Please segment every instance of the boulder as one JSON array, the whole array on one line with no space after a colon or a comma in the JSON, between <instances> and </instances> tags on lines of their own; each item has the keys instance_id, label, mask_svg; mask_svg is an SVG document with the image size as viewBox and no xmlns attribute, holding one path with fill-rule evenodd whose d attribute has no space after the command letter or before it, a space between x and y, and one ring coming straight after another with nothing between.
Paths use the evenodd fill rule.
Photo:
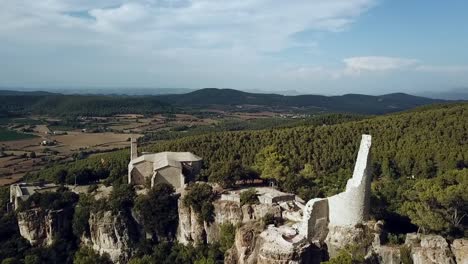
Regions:
<instances>
[{"instance_id":1,"label":"boulder","mask_svg":"<svg viewBox=\"0 0 468 264\"><path fill-rule=\"evenodd\" d=\"M377 253L379 257L379 263L384 264L400 264L401 262L400 247L396 246L380 246L377 251Z\"/></svg>"},{"instance_id":2,"label":"boulder","mask_svg":"<svg viewBox=\"0 0 468 264\"><path fill-rule=\"evenodd\" d=\"M422 235L412 233L414 234L408 234L406 238L405 244L411 247L411 255L414 264L455 264L455 260L448 243L442 236L436 235Z\"/></svg>"},{"instance_id":3,"label":"boulder","mask_svg":"<svg viewBox=\"0 0 468 264\"><path fill-rule=\"evenodd\" d=\"M451 246L452 251L455 257L456 261L457 264L468 264L468 240L466 239L458 239L454 240Z\"/></svg>"}]
</instances>

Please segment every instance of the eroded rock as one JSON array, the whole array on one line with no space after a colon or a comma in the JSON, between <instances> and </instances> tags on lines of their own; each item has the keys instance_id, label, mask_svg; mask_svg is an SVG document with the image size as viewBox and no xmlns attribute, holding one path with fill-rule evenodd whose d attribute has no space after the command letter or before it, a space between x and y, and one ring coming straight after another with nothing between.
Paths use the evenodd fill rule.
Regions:
<instances>
[{"instance_id":1,"label":"eroded rock","mask_svg":"<svg viewBox=\"0 0 468 264\"><path fill-rule=\"evenodd\" d=\"M63 210L45 210L41 208L36 208L17 213L17 216L19 229L21 236L25 238L33 246L47 246L52 245L57 236L70 232L71 224L69 217L67 217L67 211Z\"/></svg>"},{"instance_id":2,"label":"eroded rock","mask_svg":"<svg viewBox=\"0 0 468 264\"><path fill-rule=\"evenodd\" d=\"M108 254L111 260L115 263L126 263L131 255L132 251L132 246L131 248L132 241L135 241L135 227L126 216L122 213L115 214L110 211L105 211L107 212L92 213L89 220L90 232L90 238L87 240L93 249L101 254Z\"/></svg>"},{"instance_id":3,"label":"eroded rock","mask_svg":"<svg viewBox=\"0 0 468 264\"><path fill-rule=\"evenodd\" d=\"M455 240L454 240L451 246L452 251L455 257L457 264L468 264L468 240L466 239L457 239Z\"/></svg>"},{"instance_id":4,"label":"eroded rock","mask_svg":"<svg viewBox=\"0 0 468 264\"><path fill-rule=\"evenodd\" d=\"M448 243L442 236L434 235L428 235L408 234L406 239L405 244L411 247L411 256L413 260L414 264L455 264L455 260Z\"/></svg>"}]
</instances>

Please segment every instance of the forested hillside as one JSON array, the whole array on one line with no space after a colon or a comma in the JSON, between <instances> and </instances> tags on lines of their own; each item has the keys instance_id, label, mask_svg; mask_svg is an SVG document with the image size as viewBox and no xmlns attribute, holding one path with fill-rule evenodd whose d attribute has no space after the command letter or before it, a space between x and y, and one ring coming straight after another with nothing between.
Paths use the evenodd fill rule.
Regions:
<instances>
[{"instance_id":1,"label":"forested hillside","mask_svg":"<svg viewBox=\"0 0 468 264\"><path fill-rule=\"evenodd\" d=\"M398 93L379 96L375 96L356 94L349 94L341 96L304 95L294 96L286 96L275 94L257 94L228 89L203 89L185 94L149 96L66 95L42 92L28 92L0 91L0 116L11 115L44 114L54 116L108 116L116 114L154 114L164 112L183 112L206 107L224 110L243 111L261 111L266 110L270 111L313 112L341 112L363 114L381 114L405 110L424 105L443 102L443 100L438 100Z\"/></svg>"},{"instance_id":2,"label":"forested hillside","mask_svg":"<svg viewBox=\"0 0 468 264\"><path fill-rule=\"evenodd\" d=\"M466 178L468 163L467 133L468 119L468 103L427 107L407 112L333 125L301 126L292 128L255 131L225 132L202 135L167 141L160 141L141 150L144 151L190 151L204 158L205 169L200 177L205 180L225 182L263 175L276 180L282 189L297 193L307 199L318 196L331 195L343 190L347 179L351 177L361 135L367 133L373 136L372 158L374 183L373 188L374 194L373 209L375 217L398 221L403 216L408 216L412 213L404 210L403 203L408 200L408 194L417 183L423 180L450 177L461 179ZM124 182L129 154L121 151L111 154L101 155L66 165L58 165L42 171L37 175L31 175L30 179L42 178L62 182L72 182L75 176L83 183L104 178L110 183L115 180ZM452 180L452 184L468 184L467 182ZM417 223L417 219L412 219L412 223ZM466 224L466 219L460 224Z\"/></svg>"},{"instance_id":3,"label":"forested hillside","mask_svg":"<svg viewBox=\"0 0 468 264\"><path fill-rule=\"evenodd\" d=\"M400 111L431 103L443 102L443 100L438 100L398 93L376 96L357 94L348 94L340 96L307 95L289 96L285 96L277 94L269 94L249 93L231 89L223 89L207 88L185 94L177 95L165 95L159 96L160 99L178 106L193 105L191 106L221 105L225 106L232 105L253 105L266 106L274 108L298 108L313 109L321 111L348 112L366 114L379 114Z\"/></svg>"},{"instance_id":4,"label":"forested hillside","mask_svg":"<svg viewBox=\"0 0 468 264\"><path fill-rule=\"evenodd\" d=\"M9 115L43 114L54 116L75 116L79 115L88 116L108 116L116 114L127 114L131 113L144 114L151 114L165 112L172 112L171 105L162 102L153 97L108 96L91 96L71 95L49 94L45 95L41 93L31 95L27 94L23 95L5 95L0 97L0 113L9 113Z\"/></svg>"}]
</instances>

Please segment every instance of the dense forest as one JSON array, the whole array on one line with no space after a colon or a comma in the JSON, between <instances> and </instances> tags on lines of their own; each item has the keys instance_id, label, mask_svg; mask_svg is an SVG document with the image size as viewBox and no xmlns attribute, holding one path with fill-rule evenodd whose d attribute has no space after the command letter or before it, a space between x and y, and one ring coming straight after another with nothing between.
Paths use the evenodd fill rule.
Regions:
<instances>
[{"instance_id":1,"label":"dense forest","mask_svg":"<svg viewBox=\"0 0 468 264\"><path fill-rule=\"evenodd\" d=\"M373 179L372 188L372 214L375 219L385 219L387 229L397 241L401 234L419 229L423 232L441 234L448 238L467 237L468 218L462 216L468 213L468 147L468 104L449 104L423 107L410 111L329 125L300 125L290 128L210 133L171 140L161 140L144 147L141 151L190 151L204 158L204 168L198 179L223 183L227 188L239 181L247 181L260 177L276 182L281 189L299 194L305 199L332 195L343 190L347 180L351 177L361 135L367 133L373 135L372 150ZM81 196L79 203L83 203L84 213L100 207L111 208L134 208L141 211L143 207L170 214L163 221L172 221L171 210L155 207L154 200L164 199L166 205L174 204L170 188L162 188L165 192L152 192L138 200L125 183L129 155L128 151L119 151L112 153L95 155L88 158L65 164L56 164L26 178L31 181L43 179L61 183L73 183L75 178L80 185L100 181L115 188L108 201L87 204ZM182 259L176 260L176 256L182 256L191 263L207 258L214 261L223 254L222 244L196 249L168 242L152 245L154 250L142 250L135 261L146 259L148 264L157 259L163 263L184 263ZM15 250L22 245L14 227L0 230L2 243ZM186 202L196 204L211 199L210 189L200 187ZM166 235L172 232L156 220L148 225L152 232ZM80 248L75 257L89 258L92 253ZM11 216L6 214L1 217L7 227ZM165 258L161 258L161 250L172 252ZM77 250L70 244L70 255ZM8 252L0 252L4 256L10 256ZM208 206L202 206L199 210L205 210Z\"/></svg>"},{"instance_id":2,"label":"dense forest","mask_svg":"<svg viewBox=\"0 0 468 264\"><path fill-rule=\"evenodd\" d=\"M117 114L126 114L130 113L145 114L151 114L165 112L172 112L172 107L168 104L160 101L153 97L109 96L101 96L95 95L91 96L79 95L44 94L43 93L31 95L8 95L0 97L0 113L3 113L3 116L14 116L32 114L40 114L54 116L109 116Z\"/></svg>"},{"instance_id":3,"label":"dense forest","mask_svg":"<svg viewBox=\"0 0 468 264\"><path fill-rule=\"evenodd\" d=\"M146 96L66 95L42 92L26 92L0 91L0 117L30 114L42 114L54 116L108 116L116 114L151 114L169 112L189 112L195 109L199 110L207 107L225 110L247 111L262 111L266 110L273 111L311 112L345 112L363 114L381 114L405 110L424 105L443 102L443 100L438 100L404 94L390 94L379 96L374 96L355 94L351 94L340 96L328 96L310 95L288 96L273 94L257 94L228 89L201 89L187 94Z\"/></svg>"},{"instance_id":4,"label":"dense forest","mask_svg":"<svg viewBox=\"0 0 468 264\"><path fill-rule=\"evenodd\" d=\"M303 108L311 110L315 110L341 112L349 112L365 114L379 114L400 111L422 105L442 102L442 100L437 100L400 93L389 94L378 96L374 96L358 94L348 94L339 96L306 95L288 96L273 94L250 93L231 89L206 88L189 93L178 95L162 95L158 97L164 101L179 106L192 105L196 106L217 105L227 106L232 105L255 105L266 106L276 108Z\"/></svg>"}]
</instances>

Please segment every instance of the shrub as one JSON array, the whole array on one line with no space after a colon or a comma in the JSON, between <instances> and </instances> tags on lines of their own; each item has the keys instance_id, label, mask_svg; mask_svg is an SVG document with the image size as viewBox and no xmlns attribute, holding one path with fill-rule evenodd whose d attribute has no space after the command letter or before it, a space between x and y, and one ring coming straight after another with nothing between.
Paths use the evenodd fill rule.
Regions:
<instances>
[{"instance_id":1,"label":"shrub","mask_svg":"<svg viewBox=\"0 0 468 264\"><path fill-rule=\"evenodd\" d=\"M97 184L94 184L90 185L87 191L89 193L91 193L95 191L99 188Z\"/></svg>"},{"instance_id":2,"label":"shrub","mask_svg":"<svg viewBox=\"0 0 468 264\"><path fill-rule=\"evenodd\" d=\"M405 245L405 246L400 247L400 251L401 261L402 264L413 264L413 261L411 255L411 249L410 247Z\"/></svg>"},{"instance_id":3,"label":"shrub","mask_svg":"<svg viewBox=\"0 0 468 264\"><path fill-rule=\"evenodd\" d=\"M80 195L80 197L77 205L75 208L72 225L74 235L80 238L83 233L88 234L90 233L89 224L90 210L93 205L95 201L93 197L89 195Z\"/></svg>"},{"instance_id":4,"label":"shrub","mask_svg":"<svg viewBox=\"0 0 468 264\"><path fill-rule=\"evenodd\" d=\"M227 251L230 247L231 248L234 242L236 229L231 223L225 223L220 226L220 242L219 240L220 246L220 250L223 252Z\"/></svg>"},{"instance_id":5,"label":"shrub","mask_svg":"<svg viewBox=\"0 0 468 264\"><path fill-rule=\"evenodd\" d=\"M266 226L273 224L273 225L278 226L282 225L284 221L283 220L282 218L277 217L273 214L269 213L267 213L262 219L263 224Z\"/></svg>"},{"instance_id":6,"label":"shrub","mask_svg":"<svg viewBox=\"0 0 468 264\"><path fill-rule=\"evenodd\" d=\"M215 197L215 196L210 185L203 183L196 183L188 187L188 191L183 200L183 204L187 207L191 207L199 216L199 221L213 222L214 218L214 207L212 203Z\"/></svg>"},{"instance_id":7,"label":"shrub","mask_svg":"<svg viewBox=\"0 0 468 264\"><path fill-rule=\"evenodd\" d=\"M112 264L112 263L108 256L106 255L101 256L92 249L88 247L81 247L75 254L73 261L74 264L93 264L97 263L102 264Z\"/></svg>"},{"instance_id":8,"label":"shrub","mask_svg":"<svg viewBox=\"0 0 468 264\"><path fill-rule=\"evenodd\" d=\"M109 199L110 209L115 212L124 211L129 210L133 205L135 196L135 192L132 185L127 184L122 184L118 185L114 185L111 193L109 197Z\"/></svg>"},{"instance_id":9,"label":"shrub","mask_svg":"<svg viewBox=\"0 0 468 264\"><path fill-rule=\"evenodd\" d=\"M259 202L257 195L257 192L255 188L249 188L249 189L240 193L240 205L242 206L246 204L258 204Z\"/></svg>"},{"instance_id":10,"label":"shrub","mask_svg":"<svg viewBox=\"0 0 468 264\"><path fill-rule=\"evenodd\" d=\"M155 186L148 194L138 197L135 204L135 208L142 219L142 223L146 231L150 233L155 234L159 237L164 237L169 238L175 234L177 227L178 214L177 203L178 198L175 194L175 190L170 184L160 183Z\"/></svg>"},{"instance_id":11,"label":"shrub","mask_svg":"<svg viewBox=\"0 0 468 264\"><path fill-rule=\"evenodd\" d=\"M388 233L387 236L387 243L393 245L400 245L404 243L405 239L405 234L396 234Z\"/></svg>"}]
</instances>

